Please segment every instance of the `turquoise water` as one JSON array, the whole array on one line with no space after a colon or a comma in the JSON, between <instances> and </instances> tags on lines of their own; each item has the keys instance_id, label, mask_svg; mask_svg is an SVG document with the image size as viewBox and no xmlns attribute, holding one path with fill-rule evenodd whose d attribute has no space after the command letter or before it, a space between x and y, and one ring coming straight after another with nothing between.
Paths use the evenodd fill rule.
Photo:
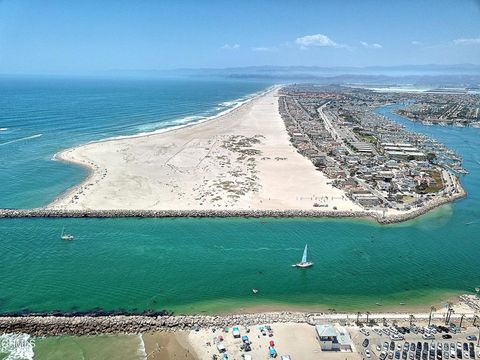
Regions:
<instances>
[{"instance_id":1,"label":"turquoise water","mask_svg":"<svg viewBox=\"0 0 480 360\"><path fill-rule=\"evenodd\" d=\"M122 334L116 335L82 336L57 336L38 338L33 338L25 334L0 334L0 360L28 360L32 359L39 360L83 360L87 359L92 360L110 359L121 360L142 360L146 358L145 350L143 341L140 335L126 335Z\"/></svg>"},{"instance_id":2,"label":"turquoise water","mask_svg":"<svg viewBox=\"0 0 480 360\"><path fill-rule=\"evenodd\" d=\"M403 302L413 304L432 300L432 294L470 291L478 285L480 244L474 233L479 225L453 226L459 219L448 208L410 224L387 227L363 221L294 219L288 220L266 219L266 224L259 220L237 219L146 219L0 220L2 248L0 271L4 275L0 280L0 311L90 310L96 308L138 310L150 309L180 312L194 312L226 310L275 302L300 305L323 305L336 308L352 309L372 307L377 301L391 306ZM311 257L317 264L306 272L289 267L300 258L305 243L309 244ZM58 236L63 224L77 236L73 242L62 242ZM261 290L257 297L250 294L252 287Z\"/></svg>"},{"instance_id":3,"label":"turquoise water","mask_svg":"<svg viewBox=\"0 0 480 360\"><path fill-rule=\"evenodd\" d=\"M0 78L0 208L27 208L45 205L68 188L77 183L86 176L85 171L78 167L51 160L52 156L60 150L83 143L108 137L140 133L183 124L210 116L228 108L251 94L265 89L269 84L264 82L244 82L240 81L169 79L165 80L103 79L62 79Z\"/></svg>"},{"instance_id":4,"label":"turquoise water","mask_svg":"<svg viewBox=\"0 0 480 360\"><path fill-rule=\"evenodd\" d=\"M454 149L465 158L465 166L471 173L462 180L469 194L467 199L440 208L420 218L400 224L383 226L367 220L327 219L60 219L0 219L0 312L31 311L69 311L94 309L139 311L165 309L180 313L218 312L265 305L279 309L294 306L344 309L353 311L375 308L375 303L381 303L386 307L394 307L403 302L410 306L436 303L453 294L468 292L480 284L480 154L479 129L465 128L427 127L414 124L395 116L395 120L435 137ZM315 267L305 271L291 268L291 264L299 260L306 242ZM76 236L73 242L65 242L58 239L63 225ZM385 107L377 111L392 117L392 107ZM259 288L259 295L252 295L251 288ZM45 193L41 181L39 187L44 200ZM7 187L12 186L2 177L2 182Z\"/></svg>"}]
</instances>

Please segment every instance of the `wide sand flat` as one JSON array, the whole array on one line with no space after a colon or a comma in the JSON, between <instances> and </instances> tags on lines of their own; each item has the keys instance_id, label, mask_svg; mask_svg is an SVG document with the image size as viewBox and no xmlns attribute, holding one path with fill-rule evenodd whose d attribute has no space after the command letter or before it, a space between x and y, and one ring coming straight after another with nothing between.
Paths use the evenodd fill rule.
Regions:
<instances>
[{"instance_id":1,"label":"wide sand flat","mask_svg":"<svg viewBox=\"0 0 480 360\"><path fill-rule=\"evenodd\" d=\"M85 182L52 203L49 207L63 209L154 209L158 210L225 209L303 209L325 211L332 210L334 206L339 210L362 210L344 196L342 191L326 183L330 181L320 172L316 170L310 161L298 153L291 144L283 122L278 111L278 99L275 89L225 114L202 123L162 133L92 143L63 151L57 156L64 160L84 165L92 169L92 173ZM313 208L315 202L329 207Z\"/></svg>"},{"instance_id":2,"label":"wide sand flat","mask_svg":"<svg viewBox=\"0 0 480 360\"><path fill-rule=\"evenodd\" d=\"M264 336L260 333L259 326L250 326L250 333L246 333L246 328L242 326L239 327L241 335L248 335L252 349L249 353L253 359L269 359L269 342L274 340L275 348L279 356L284 355L290 355L292 359L304 359L312 360L316 359L331 360L358 360L361 358L358 353L352 352L322 352L318 340L316 339L315 328L307 324L285 323L276 323L271 325L273 332L273 337ZM214 354L219 355L216 345L217 340L220 335L224 338L223 343L230 359L241 360L244 352L239 349L243 341L239 338L233 338L230 327L228 334L219 329L213 331L210 329L202 329L197 332L191 331L188 336L188 341L199 357L199 359L211 359Z\"/></svg>"}]
</instances>

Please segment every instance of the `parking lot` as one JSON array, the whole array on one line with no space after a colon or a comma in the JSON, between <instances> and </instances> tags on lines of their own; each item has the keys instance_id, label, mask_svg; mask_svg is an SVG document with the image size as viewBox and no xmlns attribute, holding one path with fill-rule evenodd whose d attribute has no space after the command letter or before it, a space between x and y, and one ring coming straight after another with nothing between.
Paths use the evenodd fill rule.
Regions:
<instances>
[{"instance_id":1,"label":"parking lot","mask_svg":"<svg viewBox=\"0 0 480 360\"><path fill-rule=\"evenodd\" d=\"M474 327L470 327L466 329L459 329L453 326L448 328L443 326L437 326L423 327L396 327L392 326L388 327L381 326L357 328L357 327L349 329L357 351L362 357L362 359L385 360L446 360L459 359L461 360L480 359L480 349L477 345L478 328Z\"/></svg>"}]
</instances>

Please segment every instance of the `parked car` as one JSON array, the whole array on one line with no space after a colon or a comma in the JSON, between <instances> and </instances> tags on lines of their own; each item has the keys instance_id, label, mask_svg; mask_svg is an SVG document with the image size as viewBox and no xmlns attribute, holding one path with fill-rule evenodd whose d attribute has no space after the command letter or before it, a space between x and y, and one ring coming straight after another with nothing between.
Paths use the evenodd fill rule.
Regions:
<instances>
[{"instance_id":1,"label":"parked car","mask_svg":"<svg viewBox=\"0 0 480 360\"><path fill-rule=\"evenodd\" d=\"M232 332L234 338L239 338L240 336L240 332L238 327L233 327Z\"/></svg>"},{"instance_id":2,"label":"parked car","mask_svg":"<svg viewBox=\"0 0 480 360\"><path fill-rule=\"evenodd\" d=\"M360 333L361 333L366 336L369 336L370 334L368 330L363 328L361 330L360 328Z\"/></svg>"}]
</instances>

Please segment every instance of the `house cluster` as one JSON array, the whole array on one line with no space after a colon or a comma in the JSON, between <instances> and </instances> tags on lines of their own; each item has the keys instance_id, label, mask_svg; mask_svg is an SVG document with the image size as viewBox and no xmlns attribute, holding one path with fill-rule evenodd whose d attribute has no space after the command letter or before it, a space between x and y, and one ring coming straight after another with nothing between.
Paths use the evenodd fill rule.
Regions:
<instances>
[{"instance_id":1,"label":"house cluster","mask_svg":"<svg viewBox=\"0 0 480 360\"><path fill-rule=\"evenodd\" d=\"M419 94L414 101L410 101L404 108L398 110L399 114L427 125L435 124L444 125L452 125L460 127L469 126L480 127L480 96L478 93L474 94L462 89L447 89L444 91L432 91Z\"/></svg>"},{"instance_id":2,"label":"house cluster","mask_svg":"<svg viewBox=\"0 0 480 360\"><path fill-rule=\"evenodd\" d=\"M306 85L294 85L283 88L279 100L279 109L293 144L301 154L309 158L316 167L332 180L333 185L344 190L353 201L365 208L378 210L391 208L405 210L423 206L426 201L433 196L439 196L456 190L444 183L447 161L462 161L457 156L442 145L424 136L406 131L404 127L374 112L375 108L392 102L396 95L375 93L367 90L333 87L326 88Z\"/></svg>"}]
</instances>

